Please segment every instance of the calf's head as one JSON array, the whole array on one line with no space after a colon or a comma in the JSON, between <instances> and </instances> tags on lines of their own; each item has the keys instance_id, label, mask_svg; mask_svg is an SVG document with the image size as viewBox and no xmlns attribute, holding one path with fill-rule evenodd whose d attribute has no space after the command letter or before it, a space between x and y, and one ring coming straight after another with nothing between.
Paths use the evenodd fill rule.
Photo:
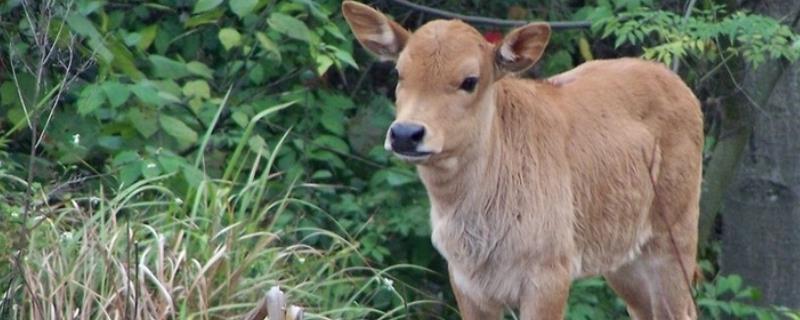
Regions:
<instances>
[{"instance_id":1,"label":"calf's head","mask_svg":"<svg viewBox=\"0 0 800 320\"><path fill-rule=\"evenodd\" d=\"M475 145L488 133L494 112L494 82L508 73L521 72L533 65L541 56L549 39L550 27L543 23L533 23L513 30L497 45L491 44L474 28L458 20L437 20L427 23L413 33L408 31L378 11L360 3L344 1L342 11L356 38L367 49L381 59L395 61L398 80L396 91L396 117L387 133L385 147L404 160L420 164L458 156Z\"/></svg>"}]
</instances>

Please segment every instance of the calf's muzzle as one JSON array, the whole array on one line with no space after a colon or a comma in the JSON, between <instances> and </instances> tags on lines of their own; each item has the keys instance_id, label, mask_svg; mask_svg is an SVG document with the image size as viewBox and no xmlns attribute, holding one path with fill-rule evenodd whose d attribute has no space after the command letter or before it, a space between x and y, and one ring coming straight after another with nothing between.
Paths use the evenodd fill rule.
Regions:
<instances>
[{"instance_id":1,"label":"calf's muzzle","mask_svg":"<svg viewBox=\"0 0 800 320\"><path fill-rule=\"evenodd\" d=\"M405 122L396 122L390 127L389 134L389 138L392 151L401 154L416 154L421 152L417 149L424 139L425 134L425 130L424 126L417 124Z\"/></svg>"}]
</instances>

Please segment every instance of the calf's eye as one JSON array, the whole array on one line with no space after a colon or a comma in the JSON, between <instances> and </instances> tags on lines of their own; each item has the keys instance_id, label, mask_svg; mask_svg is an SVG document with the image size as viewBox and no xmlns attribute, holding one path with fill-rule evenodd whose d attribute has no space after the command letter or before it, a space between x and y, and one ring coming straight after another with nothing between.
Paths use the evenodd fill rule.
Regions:
<instances>
[{"instance_id":1,"label":"calf's eye","mask_svg":"<svg viewBox=\"0 0 800 320\"><path fill-rule=\"evenodd\" d=\"M463 90L469 92L473 92L475 88L478 83L478 78L473 76L469 76L471 77L466 77L462 82L459 88L461 90Z\"/></svg>"}]
</instances>

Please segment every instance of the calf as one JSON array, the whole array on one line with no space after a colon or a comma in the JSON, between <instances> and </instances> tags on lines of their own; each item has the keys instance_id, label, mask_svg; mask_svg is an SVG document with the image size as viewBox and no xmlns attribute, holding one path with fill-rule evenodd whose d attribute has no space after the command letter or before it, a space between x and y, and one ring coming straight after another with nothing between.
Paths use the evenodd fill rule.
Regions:
<instances>
[{"instance_id":1,"label":"calf","mask_svg":"<svg viewBox=\"0 0 800 320\"><path fill-rule=\"evenodd\" d=\"M688 279L695 266L701 172L702 118L698 100L680 78L662 65L637 59L593 61L546 81L525 80L513 76L537 63L549 40L550 26L537 22L512 30L498 45L489 44L477 30L458 20L434 20L412 33L370 7L346 0L341 8L359 43L382 59L395 61L399 78L396 90L396 119L388 130L385 146L399 158L415 164L431 201L432 242L448 263L451 283L463 319L500 319L504 306L519 307L521 319L563 319L571 280L601 274L625 301L633 319L696 319Z\"/></svg>"}]
</instances>

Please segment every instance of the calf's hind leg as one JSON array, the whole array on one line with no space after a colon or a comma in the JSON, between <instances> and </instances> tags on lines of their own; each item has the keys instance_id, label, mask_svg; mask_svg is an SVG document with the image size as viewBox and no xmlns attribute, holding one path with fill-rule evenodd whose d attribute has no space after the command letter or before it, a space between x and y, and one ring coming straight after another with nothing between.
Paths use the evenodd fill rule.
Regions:
<instances>
[{"instance_id":1,"label":"calf's hind leg","mask_svg":"<svg viewBox=\"0 0 800 320\"><path fill-rule=\"evenodd\" d=\"M677 256L669 238L666 239L655 239L649 243L638 258L613 272L607 273L605 276L609 284L620 297L626 302L627 308L632 319L639 320L651 319L658 320L684 320L697 318L689 281L696 267L694 249L679 248ZM682 261L683 267L678 259L678 255ZM659 252L658 256L652 252Z\"/></svg>"},{"instance_id":2,"label":"calf's hind leg","mask_svg":"<svg viewBox=\"0 0 800 320\"><path fill-rule=\"evenodd\" d=\"M696 266L695 256L696 250L694 243L682 243L677 238L675 246L670 239L655 239L653 244L662 252L669 252L669 255L661 255L657 257L644 256L643 262L649 270L650 279L648 285L652 287L651 304L653 312L653 319L672 319L681 320L697 318L696 309L693 299L691 284Z\"/></svg>"},{"instance_id":3,"label":"calf's hind leg","mask_svg":"<svg viewBox=\"0 0 800 320\"><path fill-rule=\"evenodd\" d=\"M637 319L674 320L696 319L697 315L692 293L691 282L696 266L697 235L701 173L701 157L702 135L690 133L685 139L677 135L684 134L680 132L669 139L671 142L656 148L656 152L660 151L661 157L656 156L651 172L655 194L655 198L649 216L649 222L653 229L653 237L642 246L639 256L619 269L606 274L606 278L613 289L625 300L632 318ZM696 122L697 128L694 132L701 132L701 123L699 117L691 120Z\"/></svg>"},{"instance_id":4,"label":"calf's hind leg","mask_svg":"<svg viewBox=\"0 0 800 320\"><path fill-rule=\"evenodd\" d=\"M653 318L650 298L651 292L648 286L648 280L644 265L637 260L635 260L611 272L604 274L604 277L611 288L625 301L629 315L634 320L648 320Z\"/></svg>"}]
</instances>

